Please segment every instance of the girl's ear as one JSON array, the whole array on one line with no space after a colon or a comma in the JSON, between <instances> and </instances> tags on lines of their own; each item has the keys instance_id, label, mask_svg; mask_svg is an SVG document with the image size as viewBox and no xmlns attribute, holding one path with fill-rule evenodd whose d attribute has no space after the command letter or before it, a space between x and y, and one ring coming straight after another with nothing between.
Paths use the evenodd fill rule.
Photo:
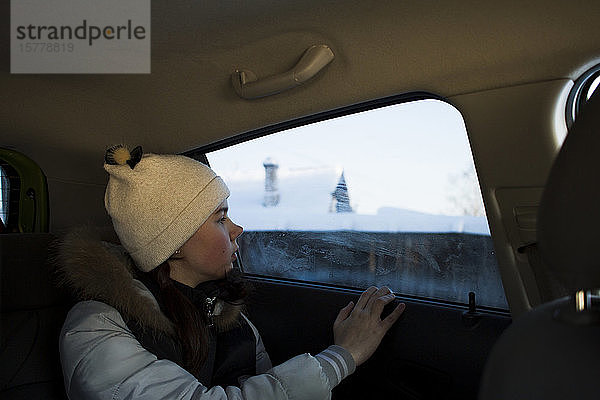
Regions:
<instances>
[{"instance_id":1,"label":"girl's ear","mask_svg":"<svg viewBox=\"0 0 600 400\"><path fill-rule=\"evenodd\" d=\"M182 259L183 257L181 250L182 249L177 249L170 258L175 260Z\"/></svg>"}]
</instances>

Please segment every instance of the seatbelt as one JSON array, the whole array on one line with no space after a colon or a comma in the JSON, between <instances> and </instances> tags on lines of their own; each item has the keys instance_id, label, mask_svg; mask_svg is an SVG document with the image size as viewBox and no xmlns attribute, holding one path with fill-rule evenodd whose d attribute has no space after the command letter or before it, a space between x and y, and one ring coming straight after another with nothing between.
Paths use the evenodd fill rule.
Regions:
<instances>
[{"instance_id":1,"label":"seatbelt","mask_svg":"<svg viewBox=\"0 0 600 400\"><path fill-rule=\"evenodd\" d=\"M541 301L543 303L569 295L568 291L564 285L547 266L544 262L536 242L519 248L519 252L527 255L529 263L533 271L540 295Z\"/></svg>"}]
</instances>

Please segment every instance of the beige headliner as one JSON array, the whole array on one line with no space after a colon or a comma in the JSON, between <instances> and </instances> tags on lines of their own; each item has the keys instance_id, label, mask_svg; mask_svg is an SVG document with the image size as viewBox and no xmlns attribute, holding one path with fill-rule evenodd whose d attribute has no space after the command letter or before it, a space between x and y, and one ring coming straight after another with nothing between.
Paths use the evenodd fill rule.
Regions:
<instances>
[{"instance_id":1,"label":"beige headliner","mask_svg":"<svg viewBox=\"0 0 600 400\"><path fill-rule=\"evenodd\" d=\"M526 83L574 76L600 52L600 3L596 1L579 2L551 1L504 2L460 1L427 2L423 1L225 1L201 2L152 0L152 73L148 75L10 75L4 72L1 77L1 88L8 98L1 112L0 125L4 143L38 153L37 148L56 147L75 150L91 157L102 152L103 146L124 139L133 144L145 144L152 151L179 152L241 132L295 117L383 96L417 90L425 90L446 96ZM237 98L230 85L230 73L240 67L250 68L260 76L281 72L293 66L306 47L317 42L329 43L336 55L334 62L310 84L290 92L259 100L248 101ZM3 55L7 57L7 35L3 35Z\"/></svg>"}]
</instances>

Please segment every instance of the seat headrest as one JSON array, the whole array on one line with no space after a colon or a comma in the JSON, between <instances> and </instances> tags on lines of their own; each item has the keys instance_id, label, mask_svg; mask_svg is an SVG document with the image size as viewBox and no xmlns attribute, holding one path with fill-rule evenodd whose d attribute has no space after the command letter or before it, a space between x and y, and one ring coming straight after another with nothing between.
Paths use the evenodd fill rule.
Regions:
<instances>
[{"instance_id":1,"label":"seat headrest","mask_svg":"<svg viewBox=\"0 0 600 400\"><path fill-rule=\"evenodd\" d=\"M600 95L597 94L590 99L570 130L552 167L540 203L538 219L538 243L541 255L545 263L565 285L570 292L582 289L600 288L600 255L597 251L600 247L600 236L597 229L600 225Z\"/></svg>"}]
</instances>

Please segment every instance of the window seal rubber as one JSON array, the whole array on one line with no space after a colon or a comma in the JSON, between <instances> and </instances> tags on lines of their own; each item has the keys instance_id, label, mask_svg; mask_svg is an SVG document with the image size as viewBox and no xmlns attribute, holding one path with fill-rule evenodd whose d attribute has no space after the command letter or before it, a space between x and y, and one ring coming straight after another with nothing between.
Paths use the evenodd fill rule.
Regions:
<instances>
[{"instance_id":1,"label":"window seal rubber","mask_svg":"<svg viewBox=\"0 0 600 400\"><path fill-rule=\"evenodd\" d=\"M329 290L333 290L341 292L346 292L355 295L360 295L365 289L344 285L287 278L269 276L251 273L244 273L244 275L250 282L254 281L258 282L271 283L304 287L315 289ZM397 300L429 305L433 305L450 309L457 309L463 311L468 311L469 307L468 303L411 295L400 293L395 294ZM509 317L511 317L511 311L501 308L479 305L478 303L476 310L483 313Z\"/></svg>"}]
</instances>

